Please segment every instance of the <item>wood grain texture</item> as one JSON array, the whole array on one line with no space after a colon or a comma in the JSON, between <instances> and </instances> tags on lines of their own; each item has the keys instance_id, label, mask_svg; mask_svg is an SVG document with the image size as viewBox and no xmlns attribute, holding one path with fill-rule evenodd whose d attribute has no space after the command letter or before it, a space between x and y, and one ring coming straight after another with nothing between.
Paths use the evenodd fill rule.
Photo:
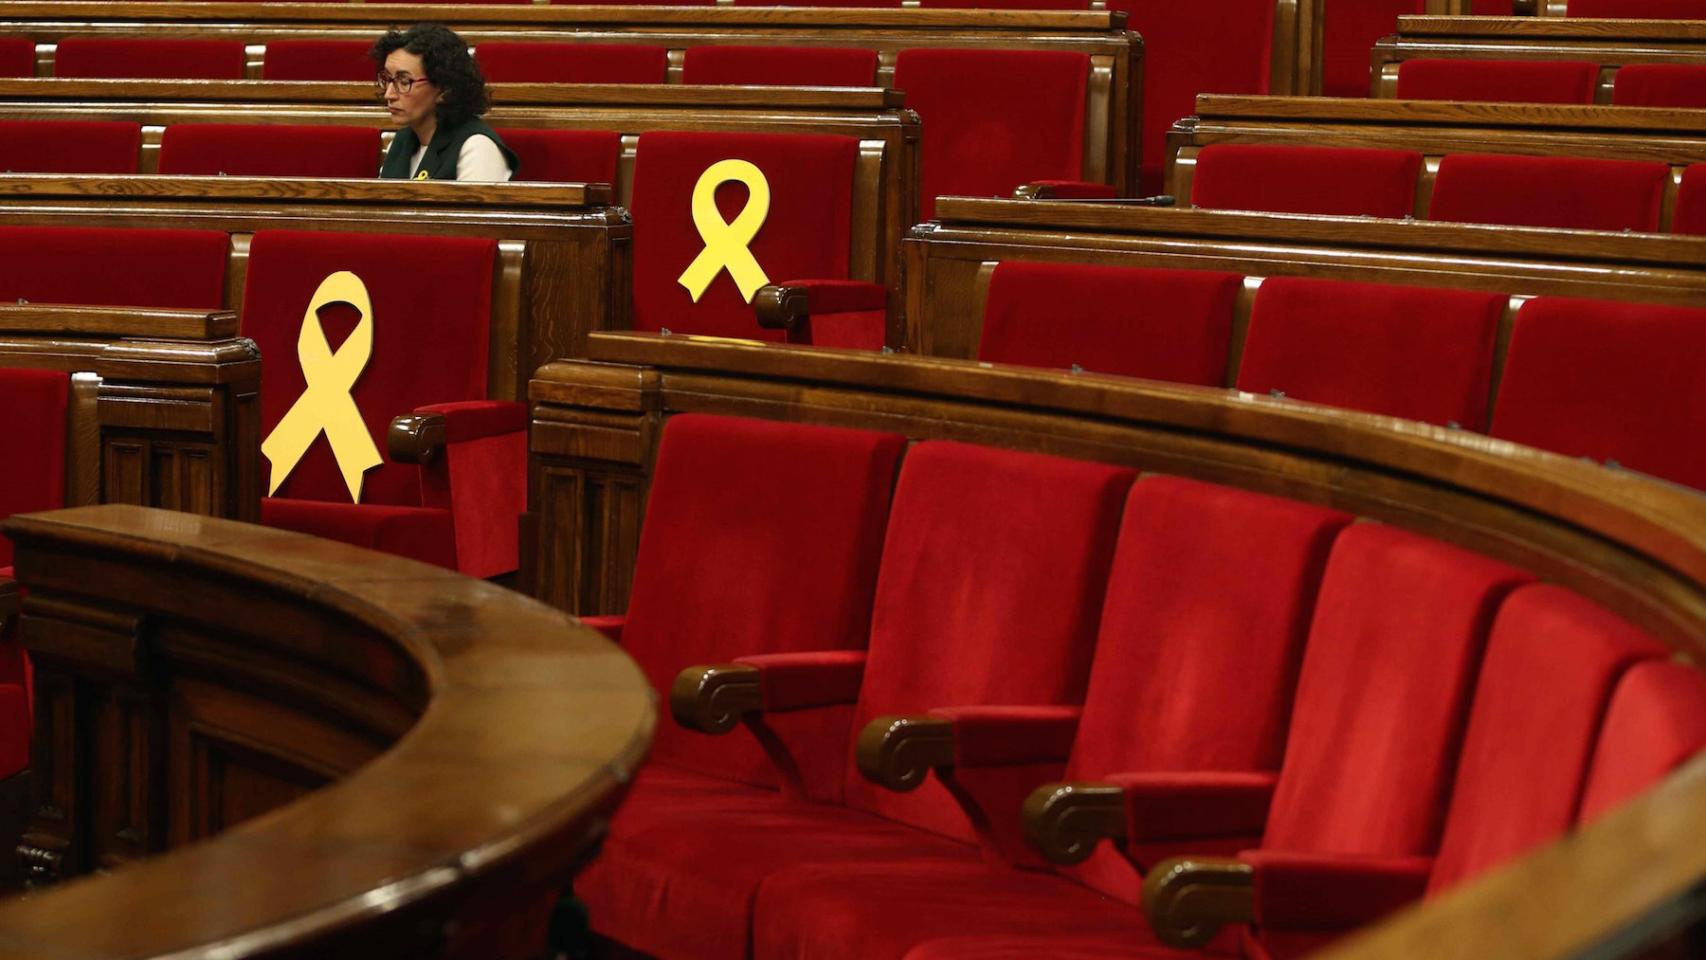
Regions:
<instances>
[{"instance_id":1,"label":"wood grain texture","mask_svg":"<svg viewBox=\"0 0 1706 960\"><path fill-rule=\"evenodd\" d=\"M141 336L168 339L199 340L228 339L237 335L237 318L234 313L121 307L88 307L80 306L0 304L0 334L29 333L107 337Z\"/></svg>"}]
</instances>

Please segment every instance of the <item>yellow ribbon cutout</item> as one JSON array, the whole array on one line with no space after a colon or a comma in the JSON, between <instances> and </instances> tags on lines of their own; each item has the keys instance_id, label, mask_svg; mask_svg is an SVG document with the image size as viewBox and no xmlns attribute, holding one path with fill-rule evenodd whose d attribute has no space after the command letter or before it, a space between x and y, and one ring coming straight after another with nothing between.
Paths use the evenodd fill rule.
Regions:
<instances>
[{"instance_id":1,"label":"yellow ribbon cutout","mask_svg":"<svg viewBox=\"0 0 1706 960\"><path fill-rule=\"evenodd\" d=\"M371 357L374 339L371 301L365 285L354 273L342 271L326 276L314 293L300 327L297 351L306 386L304 391L262 444L261 451L271 464L269 495L274 494L323 431L327 438L354 503L359 503L365 471L384 463L350 393ZM330 347L317 313L325 305L341 302L349 304L359 311L359 323L335 353Z\"/></svg>"},{"instance_id":2,"label":"yellow ribbon cutout","mask_svg":"<svg viewBox=\"0 0 1706 960\"><path fill-rule=\"evenodd\" d=\"M694 225L706 245L678 279L696 303L719 273L726 269L741 291L745 302L750 303L758 289L770 281L748 247L766 220L770 204L769 184L762 171L755 165L745 160L725 159L708 167L697 181L692 197L691 206ZM749 189L748 201L732 223L724 221L715 201L716 188L726 182L740 182Z\"/></svg>"}]
</instances>

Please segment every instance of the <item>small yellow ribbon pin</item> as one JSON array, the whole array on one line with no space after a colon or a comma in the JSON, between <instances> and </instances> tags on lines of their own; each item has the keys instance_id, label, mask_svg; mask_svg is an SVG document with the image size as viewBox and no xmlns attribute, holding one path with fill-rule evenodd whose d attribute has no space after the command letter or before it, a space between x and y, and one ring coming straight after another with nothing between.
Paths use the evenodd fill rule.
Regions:
<instances>
[{"instance_id":1,"label":"small yellow ribbon pin","mask_svg":"<svg viewBox=\"0 0 1706 960\"><path fill-rule=\"evenodd\" d=\"M769 183L757 165L744 160L726 159L709 166L697 181L691 200L694 225L706 245L678 279L696 303L719 273L726 268L741 291L744 301L750 303L758 289L768 283L769 279L749 249L750 244L767 219L770 203ZM724 221L715 203L716 188L726 182L740 182L749 189L748 201L731 224Z\"/></svg>"},{"instance_id":2,"label":"small yellow ribbon pin","mask_svg":"<svg viewBox=\"0 0 1706 960\"><path fill-rule=\"evenodd\" d=\"M306 385L304 391L264 441L260 449L271 465L269 495L277 491L323 430L354 502L359 503L365 471L384 463L350 393L370 359L374 340L371 300L361 279L349 271L340 271L327 276L317 288L303 318L298 341L298 356ZM358 324L335 353L331 350L317 313L323 306L339 302L351 304L359 313Z\"/></svg>"}]
</instances>

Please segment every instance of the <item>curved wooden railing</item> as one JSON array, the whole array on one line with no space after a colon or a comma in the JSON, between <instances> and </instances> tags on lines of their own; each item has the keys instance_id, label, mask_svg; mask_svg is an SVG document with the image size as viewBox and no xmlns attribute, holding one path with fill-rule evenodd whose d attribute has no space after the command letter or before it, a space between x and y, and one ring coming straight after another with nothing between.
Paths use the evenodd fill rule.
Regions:
<instances>
[{"instance_id":1,"label":"curved wooden railing","mask_svg":"<svg viewBox=\"0 0 1706 960\"><path fill-rule=\"evenodd\" d=\"M110 504L13 518L3 526L16 543L25 639L38 666L38 740L32 763L42 805L25 840L38 869L57 865L69 874L136 861L105 876L81 879L0 904L0 957L484 956L516 917L538 922L594 842L649 742L656 716L650 689L632 661L590 629L510 591L413 562L262 527L173 512Z\"/></svg>"}]
</instances>

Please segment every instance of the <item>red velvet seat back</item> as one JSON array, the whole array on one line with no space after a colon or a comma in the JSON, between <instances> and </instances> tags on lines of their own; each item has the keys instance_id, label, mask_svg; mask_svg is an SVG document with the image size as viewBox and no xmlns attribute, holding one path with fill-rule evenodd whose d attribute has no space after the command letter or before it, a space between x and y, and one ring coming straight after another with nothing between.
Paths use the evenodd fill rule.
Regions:
<instances>
[{"instance_id":1,"label":"red velvet seat back","mask_svg":"<svg viewBox=\"0 0 1706 960\"><path fill-rule=\"evenodd\" d=\"M1671 171L1666 163L1571 157L1457 154L1443 157L1438 168L1428 219L1440 221L1611 231L1656 231L1659 227L1662 198Z\"/></svg>"},{"instance_id":2,"label":"red velvet seat back","mask_svg":"<svg viewBox=\"0 0 1706 960\"><path fill-rule=\"evenodd\" d=\"M262 67L262 79L292 81L371 81L376 73L375 66L367 54L372 44L359 40L293 40L280 39L267 41Z\"/></svg>"},{"instance_id":3,"label":"red velvet seat back","mask_svg":"<svg viewBox=\"0 0 1706 960\"><path fill-rule=\"evenodd\" d=\"M58 41L54 62L54 76L65 78L239 79L245 76L245 44L239 40L165 39L115 39L75 37Z\"/></svg>"},{"instance_id":4,"label":"red velvet seat back","mask_svg":"<svg viewBox=\"0 0 1706 960\"><path fill-rule=\"evenodd\" d=\"M1033 180L1081 180L1089 56L1081 53L1046 51L955 49L909 49L897 54L894 85L906 93L906 102L923 120L923 150L921 180L921 220L933 216L934 199L939 195L1010 196L1014 189Z\"/></svg>"},{"instance_id":5,"label":"red velvet seat back","mask_svg":"<svg viewBox=\"0 0 1706 960\"><path fill-rule=\"evenodd\" d=\"M516 181L584 183L615 183L621 154L621 134L614 131L522 129L510 128L497 131L519 160Z\"/></svg>"},{"instance_id":6,"label":"red velvet seat back","mask_svg":"<svg viewBox=\"0 0 1706 960\"><path fill-rule=\"evenodd\" d=\"M133 174L137 172L141 145L141 124L116 121L20 120L0 122L0 172L19 173L112 174Z\"/></svg>"},{"instance_id":7,"label":"red velvet seat back","mask_svg":"<svg viewBox=\"0 0 1706 960\"><path fill-rule=\"evenodd\" d=\"M1673 214L1672 232L1677 234L1706 235L1706 164L1695 164L1686 168L1683 174Z\"/></svg>"},{"instance_id":8,"label":"red velvet seat back","mask_svg":"<svg viewBox=\"0 0 1706 960\"><path fill-rule=\"evenodd\" d=\"M380 162L379 133L375 128L331 125L231 124L176 124L167 127L162 135L158 173L201 176L312 177L368 179L376 175Z\"/></svg>"},{"instance_id":9,"label":"red velvet seat back","mask_svg":"<svg viewBox=\"0 0 1706 960\"><path fill-rule=\"evenodd\" d=\"M867 87L875 85L878 58L875 50L854 48L720 45L687 47L683 65L682 82L686 84L721 85L761 85Z\"/></svg>"},{"instance_id":10,"label":"red velvet seat back","mask_svg":"<svg viewBox=\"0 0 1706 960\"><path fill-rule=\"evenodd\" d=\"M0 226L0 262L7 266L0 274L0 302L28 301L38 303L153 307L214 310L223 308L228 237L224 231Z\"/></svg>"},{"instance_id":11,"label":"red velvet seat back","mask_svg":"<svg viewBox=\"0 0 1706 960\"><path fill-rule=\"evenodd\" d=\"M1204 147L1197 156L1190 201L1195 207L1273 212L1399 218L1412 215L1423 157L1419 152L1362 149L1234 144L1215 144Z\"/></svg>"},{"instance_id":12,"label":"red velvet seat back","mask_svg":"<svg viewBox=\"0 0 1706 960\"><path fill-rule=\"evenodd\" d=\"M1526 576L1502 564L1421 536L1365 522L1341 533L1328 564L1305 653L1283 765L1262 847L1285 851L1402 856L1431 853L1438 843L1446 798L1487 633L1501 599Z\"/></svg>"},{"instance_id":13,"label":"red velvet seat back","mask_svg":"<svg viewBox=\"0 0 1706 960\"><path fill-rule=\"evenodd\" d=\"M1140 34L1144 42L1142 117L1141 193L1162 192L1161 178L1166 156L1166 132L1177 120L1195 113L1195 98L1199 93L1260 94L1269 93L1274 3L1270 0L1220 0L1212 4L1181 3L1174 0L1109 0L1107 8L1128 13L1127 28Z\"/></svg>"},{"instance_id":14,"label":"red velvet seat back","mask_svg":"<svg viewBox=\"0 0 1706 960\"><path fill-rule=\"evenodd\" d=\"M1566 15L1573 17L1605 19L1706 19L1706 0L1567 0Z\"/></svg>"},{"instance_id":15,"label":"red velvet seat back","mask_svg":"<svg viewBox=\"0 0 1706 960\"><path fill-rule=\"evenodd\" d=\"M1491 431L1495 436L1569 455L1614 460L1626 467L1706 490L1706 449L1697 440L1706 429L1706 379L1700 376L1701 357L1706 356L1706 309L1538 297L1518 312L1499 390Z\"/></svg>"},{"instance_id":16,"label":"red velvet seat back","mask_svg":"<svg viewBox=\"0 0 1706 960\"><path fill-rule=\"evenodd\" d=\"M1676 662L1660 661L1638 664L1625 674L1613 695L1600 734L1581 805L1579 821L1584 824L1592 822L1640 794L1706 747L1706 677L1697 668Z\"/></svg>"},{"instance_id":17,"label":"red velvet seat back","mask_svg":"<svg viewBox=\"0 0 1706 960\"><path fill-rule=\"evenodd\" d=\"M622 642L624 651L635 658L661 696L666 696L678 672L693 664L724 662L740 655L864 647L868 636L871 604L895 474L906 441L899 435L724 417L678 415L666 423L651 486ZM775 782L769 763L748 734L709 738L664 721L658 726L651 757L713 776L763 784Z\"/></svg>"},{"instance_id":18,"label":"red velvet seat back","mask_svg":"<svg viewBox=\"0 0 1706 960\"><path fill-rule=\"evenodd\" d=\"M493 82L562 83L664 83L667 75L667 49L661 46L614 44L532 42L483 42L476 47L476 58L486 79Z\"/></svg>"},{"instance_id":19,"label":"red velvet seat back","mask_svg":"<svg viewBox=\"0 0 1706 960\"><path fill-rule=\"evenodd\" d=\"M1258 394L1278 390L1291 398L1444 425L1452 422L1471 430L1483 429L1488 405L1493 352L1499 321L1508 297L1498 293L1343 282L1293 277L1266 279L1256 296L1237 380L1237 388Z\"/></svg>"},{"instance_id":20,"label":"red velvet seat back","mask_svg":"<svg viewBox=\"0 0 1706 960\"><path fill-rule=\"evenodd\" d=\"M868 661L852 727L857 732L878 715L966 705L1075 704L1082 701L1122 503L1134 476L1130 471L1093 463L947 442L916 444L903 464L891 511L872 618ZM973 839L965 817L937 779L911 793L899 794L873 786L849 762L844 791L848 805L961 839Z\"/></svg>"},{"instance_id":21,"label":"red velvet seat back","mask_svg":"<svg viewBox=\"0 0 1706 960\"><path fill-rule=\"evenodd\" d=\"M1534 584L1516 590L1501 609L1493 627L1475 695L1439 854L1429 881L1430 894L1457 885L1566 833L1573 824L1600 724L1616 683L1630 666L1645 659L1664 658L1667 649L1636 628L1574 594L1552 585Z\"/></svg>"},{"instance_id":22,"label":"red velvet seat back","mask_svg":"<svg viewBox=\"0 0 1706 960\"><path fill-rule=\"evenodd\" d=\"M978 356L983 361L1060 368L1078 365L1087 370L1210 386L1223 385L1234 310L1243 278L1238 274L1204 271L1139 269L1016 261L1004 261L996 267L991 280Z\"/></svg>"},{"instance_id":23,"label":"red velvet seat back","mask_svg":"<svg viewBox=\"0 0 1706 960\"><path fill-rule=\"evenodd\" d=\"M1376 42L1384 36L1396 33L1398 16L1425 13L1426 0L1324 0L1323 21L1323 95L1361 98L1369 96L1371 87L1371 52Z\"/></svg>"},{"instance_id":24,"label":"red velvet seat back","mask_svg":"<svg viewBox=\"0 0 1706 960\"><path fill-rule=\"evenodd\" d=\"M1508 61L1453 59L1412 59L1399 64L1396 94L1398 99L1461 101L1594 104L1599 72L1598 63L1577 61Z\"/></svg>"},{"instance_id":25,"label":"red velvet seat back","mask_svg":"<svg viewBox=\"0 0 1706 960\"><path fill-rule=\"evenodd\" d=\"M770 281L848 278L853 176L859 141L841 136L650 132L639 137L631 204L634 222L634 329L670 328L676 332L777 340L782 332L759 329L753 311L727 269L717 274L696 303L678 279L706 246L692 218L691 203L695 187L702 174L722 159L744 159L762 170L771 190L768 216L749 248ZM733 223L747 202L746 188L731 182L717 189L717 200L724 222Z\"/></svg>"},{"instance_id":26,"label":"red velvet seat back","mask_svg":"<svg viewBox=\"0 0 1706 960\"><path fill-rule=\"evenodd\" d=\"M1630 64L1617 69L1612 94L1612 104L1622 106L1693 108L1706 108L1706 66L1697 65L1649 64Z\"/></svg>"},{"instance_id":27,"label":"red velvet seat back","mask_svg":"<svg viewBox=\"0 0 1706 960\"><path fill-rule=\"evenodd\" d=\"M1125 772L1254 771L1279 770L1294 686L1319 583L1333 539L1350 520L1349 516L1295 502L1185 479L1151 475L1138 481L1127 500L1082 716L1066 779L1092 779ZM1135 874L1120 855L1105 847L1077 875L1106 893L1136 902Z\"/></svg>"},{"instance_id":28,"label":"red velvet seat back","mask_svg":"<svg viewBox=\"0 0 1706 960\"><path fill-rule=\"evenodd\" d=\"M32 40L22 37L0 37L0 77L32 77L35 73L35 45Z\"/></svg>"},{"instance_id":29,"label":"red velvet seat back","mask_svg":"<svg viewBox=\"0 0 1706 960\"><path fill-rule=\"evenodd\" d=\"M18 514L63 507L64 475L69 375L58 371L0 368L0 411L4 411L8 427L0 433L0 520ZM12 565L13 549L10 540L0 534L0 569Z\"/></svg>"},{"instance_id":30,"label":"red velvet seat back","mask_svg":"<svg viewBox=\"0 0 1706 960\"><path fill-rule=\"evenodd\" d=\"M381 453L391 419L428 404L485 398L495 240L323 232L261 231L251 243L241 325L244 336L254 339L266 361L261 400L261 437L267 437L304 391L304 377L298 357L298 340L306 311L321 282L336 271L354 272L368 290L372 309L373 345L369 361L351 393ZM323 433L316 440L275 495L287 498L349 503L351 497ZM419 471L415 466L387 462L365 474L361 503L420 506ZM335 352L358 321L354 307L340 303L322 307L319 314L328 342Z\"/></svg>"}]
</instances>

